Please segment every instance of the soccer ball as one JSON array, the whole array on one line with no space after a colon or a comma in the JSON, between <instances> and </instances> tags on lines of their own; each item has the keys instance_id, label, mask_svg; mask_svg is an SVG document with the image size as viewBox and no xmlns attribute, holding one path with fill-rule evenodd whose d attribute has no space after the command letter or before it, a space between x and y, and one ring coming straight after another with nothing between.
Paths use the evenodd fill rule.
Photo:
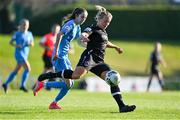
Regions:
<instances>
[{"instance_id":1,"label":"soccer ball","mask_svg":"<svg viewBox=\"0 0 180 120\"><path fill-rule=\"evenodd\" d=\"M119 84L121 79L121 77L119 73L117 71L111 70L112 71L108 71L106 74L105 82L109 85L111 86L115 86Z\"/></svg>"}]
</instances>

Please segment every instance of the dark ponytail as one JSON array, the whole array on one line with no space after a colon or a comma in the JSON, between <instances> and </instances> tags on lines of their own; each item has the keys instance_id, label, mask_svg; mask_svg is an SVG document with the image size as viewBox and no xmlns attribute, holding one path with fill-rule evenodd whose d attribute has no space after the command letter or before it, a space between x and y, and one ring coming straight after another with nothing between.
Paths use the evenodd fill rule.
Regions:
<instances>
[{"instance_id":1,"label":"dark ponytail","mask_svg":"<svg viewBox=\"0 0 180 120\"><path fill-rule=\"evenodd\" d=\"M68 14L64 17L63 18L62 25L72 19L75 19L76 17L77 16L84 12L87 12L86 9L82 8L75 8L71 14Z\"/></svg>"}]
</instances>

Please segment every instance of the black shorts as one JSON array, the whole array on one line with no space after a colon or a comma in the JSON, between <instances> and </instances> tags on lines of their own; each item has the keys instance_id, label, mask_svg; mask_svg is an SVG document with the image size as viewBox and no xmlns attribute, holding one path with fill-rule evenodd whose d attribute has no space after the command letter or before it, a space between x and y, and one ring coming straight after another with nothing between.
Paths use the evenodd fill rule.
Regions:
<instances>
[{"instance_id":1,"label":"black shorts","mask_svg":"<svg viewBox=\"0 0 180 120\"><path fill-rule=\"evenodd\" d=\"M151 70L151 74L157 74L161 71L157 68L152 67Z\"/></svg>"},{"instance_id":2,"label":"black shorts","mask_svg":"<svg viewBox=\"0 0 180 120\"><path fill-rule=\"evenodd\" d=\"M44 68L48 68L48 69L53 67L51 60L51 57L44 55L43 54L44 67Z\"/></svg>"},{"instance_id":3,"label":"black shorts","mask_svg":"<svg viewBox=\"0 0 180 120\"><path fill-rule=\"evenodd\" d=\"M85 50L81 56L81 57L77 65L77 66L81 66L84 67L88 70L100 77L102 72L106 71L110 71L111 70L109 66L106 64L105 64L103 60L96 55L92 53L94 52L91 50L89 51Z\"/></svg>"}]
</instances>

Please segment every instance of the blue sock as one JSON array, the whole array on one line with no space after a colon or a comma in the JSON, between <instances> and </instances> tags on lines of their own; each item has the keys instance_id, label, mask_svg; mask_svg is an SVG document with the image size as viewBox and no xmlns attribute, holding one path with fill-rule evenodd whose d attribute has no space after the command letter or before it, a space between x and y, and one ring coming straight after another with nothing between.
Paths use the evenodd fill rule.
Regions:
<instances>
[{"instance_id":1,"label":"blue sock","mask_svg":"<svg viewBox=\"0 0 180 120\"><path fill-rule=\"evenodd\" d=\"M45 88L66 88L67 86L65 82L63 81L58 82L60 81L54 81L52 82L45 82Z\"/></svg>"},{"instance_id":2,"label":"blue sock","mask_svg":"<svg viewBox=\"0 0 180 120\"><path fill-rule=\"evenodd\" d=\"M69 89L66 87L67 88L62 88L61 90L54 100L54 102L58 102L59 101L68 93Z\"/></svg>"},{"instance_id":3,"label":"blue sock","mask_svg":"<svg viewBox=\"0 0 180 120\"><path fill-rule=\"evenodd\" d=\"M7 81L4 83L7 87L8 85L14 78L17 74L17 72L13 72L15 71L11 72L11 73L8 78Z\"/></svg>"},{"instance_id":4,"label":"blue sock","mask_svg":"<svg viewBox=\"0 0 180 120\"><path fill-rule=\"evenodd\" d=\"M29 70L25 69L23 73L22 78L21 86L19 87L25 87L27 79L29 75Z\"/></svg>"},{"instance_id":5,"label":"blue sock","mask_svg":"<svg viewBox=\"0 0 180 120\"><path fill-rule=\"evenodd\" d=\"M45 83L45 87L50 88L61 88L61 90L57 96L56 97L54 101L54 102L58 102L59 101L68 93L69 89L64 81L59 82L55 81L53 82L49 82Z\"/></svg>"}]
</instances>

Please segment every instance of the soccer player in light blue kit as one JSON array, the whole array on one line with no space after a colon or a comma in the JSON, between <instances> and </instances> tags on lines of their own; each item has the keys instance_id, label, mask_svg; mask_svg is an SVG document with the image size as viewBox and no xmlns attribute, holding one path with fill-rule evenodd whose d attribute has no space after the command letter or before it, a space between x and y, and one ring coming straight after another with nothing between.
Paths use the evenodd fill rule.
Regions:
<instances>
[{"instance_id":1,"label":"soccer player in light blue kit","mask_svg":"<svg viewBox=\"0 0 180 120\"><path fill-rule=\"evenodd\" d=\"M54 67L55 67L55 72L58 72L62 70L69 69L73 70L72 69L71 63L68 58L68 52L70 48L70 43L73 39L82 37L81 34L81 30L80 25L83 24L86 19L88 14L86 10L83 8L76 8L68 18L67 16L67 19L63 25L62 28L59 33L58 33L54 51L52 58L52 62ZM37 81L36 86L34 90L34 94L36 97L38 91L44 87L53 88L61 88L61 90L60 92L54 100L49 106L49 109L61 109L61 107L56 103L59 101L67 94L70 88L72 88L74 81L70 79L64 79L61 81L47 82Z\"/></svg>"},{"instance_id":2,"label":"soccer player in light blue kit","mask_svg":"<svg viewBox=\"0 0 180 120\"><path fill-rule=\"evenodd\" d=\"M6 94L8 86L11 81L12 83L12 81L15 77L21 68L22 67L24 67L24 71L22 77L22 81L20 86L20 90L25 91L23 92L28 92L28 91L25 86L26 84L27 79L29 75L30 69L31 71L30 65L28 61L29 52L30 48L30 46L34 46L34 42L32 33L29 30L28 32L29 24L29 20L25 19L22 19L20 22L19 29L13 36L11 41L10 42L11 45L15 47L15 58L17 62L17 64L15 68L10 74L6 81L2 86Z\"/></svg>"}]
</instances>

